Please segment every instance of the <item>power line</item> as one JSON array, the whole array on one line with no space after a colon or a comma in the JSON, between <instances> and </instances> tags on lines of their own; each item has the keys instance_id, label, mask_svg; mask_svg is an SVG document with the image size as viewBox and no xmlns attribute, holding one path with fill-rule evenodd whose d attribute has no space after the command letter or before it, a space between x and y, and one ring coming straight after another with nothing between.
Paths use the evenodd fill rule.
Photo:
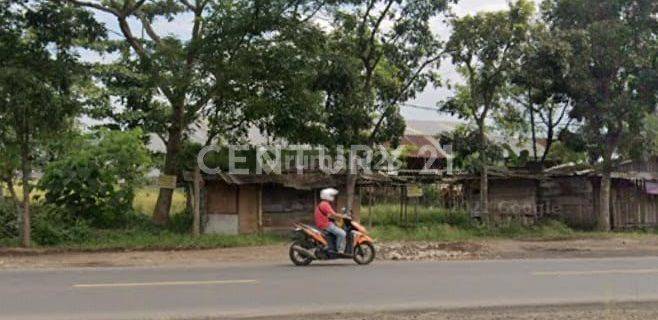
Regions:
<instances>
[{"instance_id":1,"label":"power line","mask_svg":"<svg viewBox=\"0 0 658 320\"><path fill-rule=\"evenodd\" d=\"M437 107L424 106L422 105L407 103L402 103L401 106L411 108L429 111L433 111L439 113L449 115L451 115L451 113L444 111Z\"/></svg>"}]
</instances>

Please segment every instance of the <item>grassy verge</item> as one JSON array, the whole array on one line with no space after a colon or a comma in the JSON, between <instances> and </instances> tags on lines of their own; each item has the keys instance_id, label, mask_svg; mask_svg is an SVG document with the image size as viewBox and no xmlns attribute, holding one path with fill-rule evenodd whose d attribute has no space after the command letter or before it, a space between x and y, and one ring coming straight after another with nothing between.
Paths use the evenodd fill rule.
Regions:
<instances>
[{"instance_id":1,"label":"grassy verge","mask_svg":"<svg viewBox=\"0 0 658 320\"><path fill-rule=\"evenodd\" d=\"M137 251L142 250L180 250L203 249L260 246L280 243L286 239L279 236L273 235L202 235L198 237L193 237L188 234L183 234L167 231L163 231L155 233L138 230L139 231L117 230L94 230L92 236L84 241L66 242L51 246L41 247L51 249L60 250L83 251L126 251L133 250Z\"/></svg>"},{"instance_id":2,"label":"grassy verge","mask_svg":"<svg viewBox=\"0 0 658 320\"><path fill-rule=\"evenodd\" d=\"M435 208L418 208L418 224L414 227L401 227L406 224L400 218L399 207L392 205L377 205L372 208L372 216L368 217L367 208L363 212L362 222L368 226L371 218L373 227L371 233L378 241L444 241L448 242L485 240L490 239L508 239L541 241L595 238L627 237L632 238L655 235L655 230L617 233L604 233L573 230L560 221L549 220L530 226L525 226L517 221L510 221L499 223L495 226L486 226L472 221L468 214L463 212L453 212ZM408 221L413 222L415 218L410 207Z\"/></svg>"}]
</instances>

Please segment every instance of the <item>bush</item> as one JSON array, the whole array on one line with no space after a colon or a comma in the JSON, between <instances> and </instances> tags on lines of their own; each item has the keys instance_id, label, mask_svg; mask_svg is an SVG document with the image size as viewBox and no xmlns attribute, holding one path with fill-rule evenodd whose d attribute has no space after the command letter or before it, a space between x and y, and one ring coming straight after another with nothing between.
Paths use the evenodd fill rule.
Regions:
<instances>
[{"instance_id":1,"label":"bush","mask_svg":"<svg viewBox=\"0 0 658 320\"><path fill-rule=\"evenodd\" d=\"M175 214L171 216L168 224L167 229L173 232L178 233L187 233L191 232L193 224L193 214L187 210L180 212Z\"/></svg>"},{"instance_id":2,"label":"bush","mask_svg":"<svg viewBox=\"0 0 658 320\"><path fill-rule=\"evenodd\" d=\"M13 239L17 237L19 233L18 228L19 228L18 223L17 214L18 214L16 206L10 201L5 200L0 198L0 239Z\"/></svg>"},{"instance_id":3,"label":"bush","mask_svg":"<svg viewBox=\"0 0 658 320\"><path fill-rule=\"evenodd\" d=\"M90 239L91 235L91 229L85 221L80 219L72 219L58 207L50 205L39 205L33 207L32 226L32 235L33 239L37 244L46 246L74 242L82 242Z\"/></svg>"},{"instance_id":4,"label":"bush","mask_svg":"<svg viewBox=\"0 0 658 320\"><path fill-rule=\"evenodd\" d=\"M70 216L71 220L84 219L94 227L105 228L124 227L128 222L128 218L132 212L132 206L135 190L150 163L149 155L142 141L140 131L123 132L111 131L100 131L86 137L78 148L68 153L66 157L50 163L46 168L40 183L41 188L45 191L46 202L64 209Z\"/></svg>"}]
</instances>

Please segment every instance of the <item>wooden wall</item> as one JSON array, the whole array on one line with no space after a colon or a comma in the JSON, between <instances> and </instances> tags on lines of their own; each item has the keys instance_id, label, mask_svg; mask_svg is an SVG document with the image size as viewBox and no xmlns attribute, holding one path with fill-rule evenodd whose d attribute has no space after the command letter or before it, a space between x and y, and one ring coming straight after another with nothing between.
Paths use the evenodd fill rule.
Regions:
<instances>
[{"instance_id":1,"label":"wooden wall","mask_svg":"<svg viewBox=\"0 0 658 320\"><path fill-rule=\"evenodd\" d=\"M315 191L311 190L300 190L283 187L279 185L264 185L262 191L263 213L263 223L265 231L283 231L288 229L295 223L312 223L315 204Z\"/></svg>"},{"instance_id":2,"label":"wooden wall","mask_svg":"<svg viewBox=\"0 0 658 320\"><path fill-rule=\"evenodd\" d=\"M489 214L493 216L496 221L508 220L513 219L522 221L528 218L535 217L537 213L537 181L529 179L489 179ZM476 213L481 211L479 207L479 181L473 180L468 183L465 187L465 194L467 205L473 216L476 216Z\"/></svg>"},{"instance_id":3,"label":"wooden wall","mask_svg":"<svg viewBox=\"0 0 658 320\"><path fill-rule=\"evenodd\" d=\"M239 232L241 234L250 234L257 233L259 229L258 222L260 187L259 185L246 185L240 187L238 192Z\"/></svg>"},{"instance_id":4,"label":"wooden wall","mask_svg":"<svg viewBox=\"0 0 658 320\"><path fill-rule=\"evenodd\" d=\"M643 186L627 180L613 180L611 195L612 228L617 229L631 229L647 227L654 227L658 226L658 196L654 195L650 195L644 192Z\"/></svg>"},{"instance_id":5,"label":"wooden wall","mask_svg":"<svg viewBox=\"0 0 658 320\"><path fill-rule=\"evenodd\" d=\"M263 185L244 185L236 186L228 185L222 181L208 181L204 191L206 220L208 224L206 230L213 232L238 232L242 234L251 234L259 231L259 210L262 214L263 231L270 232L286 232L295 223L314 224L314 210L318 200L318 190L300 190L275 184ZM336 211L345 206L344 194L337 198ZM357 196L354 207L356 214L360 211L359 200ZM226 223L238 224L236 226L225 226Z\"/></svg>"},{"instance_id":6,"label":"wooden wall","mask_svg":"<svg viewBox=\"0 0 658 320\"><path fill-rule=\"evenodd\" d=\"M237 187L228 185L226 183L213 181L213 182L206 182L206 214L238 214Z\"/></svg>"},{"instance_id":7,"label":"wooden wall","mask_svg":"<svg viewBox=\"0 0 658 320\"><path fill-rule=\"evenodd\" d=\"M560 178L553 178L542 182L541 187L540 208L547 208L546 215L559 218L572 227L588 229L595 227L597 222L600 205L599 201L600 179L596 178L576 177L562 177ZM642 185L632 181L619 179L613 179L611 191L611 228L619 230L658 226L658 196L646 194Z\"/></svg>"},{"instance_id":8,"label":"wooden wall","mask_svg":"<svg viewBox=\"0 0 658 320\"><path fill-rule=\"evenodd\" d=\"M598 188L596 191L593 185L589 179L581 177L562 177L548 179L541 182L539 191L540 199L539 206L540 216L544 216L559 219L573 227L587 229L594 227L596 220L594 202L598 197ZM593 197L596 193L597 197Z\"/></svg>"}]
</instances>

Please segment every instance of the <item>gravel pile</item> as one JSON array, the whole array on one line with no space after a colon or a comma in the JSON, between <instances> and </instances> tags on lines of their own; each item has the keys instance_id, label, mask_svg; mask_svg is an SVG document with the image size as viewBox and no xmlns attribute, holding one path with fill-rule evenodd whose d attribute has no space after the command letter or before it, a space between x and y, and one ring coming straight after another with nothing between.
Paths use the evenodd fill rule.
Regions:
<instances>
[{"instance_id":1,"label":"gravel pile","mask_svg":"<svg viewBox=\"0 0 658 320\"><path fill-rule=\"evenodd\" d=\"M482 249L482 245L474 243L444 243L422 242L392 242L380 244L377 249L378 259L387 260L420 261L427 260L460 260L477 259L480 255L479 253Z\"/></svg>"}]
</instances>

